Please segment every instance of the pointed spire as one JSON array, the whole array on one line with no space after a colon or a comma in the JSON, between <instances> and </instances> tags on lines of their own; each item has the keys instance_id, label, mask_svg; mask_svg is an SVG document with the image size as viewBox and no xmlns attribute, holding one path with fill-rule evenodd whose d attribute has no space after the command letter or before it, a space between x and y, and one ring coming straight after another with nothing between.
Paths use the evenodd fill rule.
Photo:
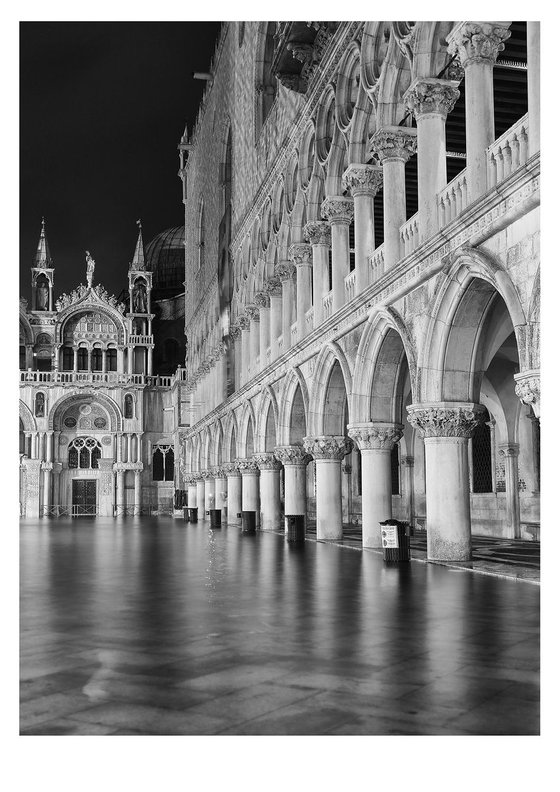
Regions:
<instances>
[{"instance_id":1,"label":"pointed spire","mask_svg":"<svg viewBox=\"0 0 560 792\"><path fill-rule=\"evenodd\" d=\"M139 228L139 232L135 250L133 259L130 265L130 270L145 270L145 262L144 247L142 235L142 227L141 220L137 220L136 222Z\"/></svg>"},{"instance_id":2,"label":"pointed spire","mask_svg":"<svg viewBox=\"0 0 560 792\"><path fill-rule=\"evenodd\" d=\"M35 268L39 268L43 269L48 268L52 268L53 264L49 249L48 242L45 233L45 219L43 216L42 223L41 233L35 258Z\"/></svg>"}]
</instances>

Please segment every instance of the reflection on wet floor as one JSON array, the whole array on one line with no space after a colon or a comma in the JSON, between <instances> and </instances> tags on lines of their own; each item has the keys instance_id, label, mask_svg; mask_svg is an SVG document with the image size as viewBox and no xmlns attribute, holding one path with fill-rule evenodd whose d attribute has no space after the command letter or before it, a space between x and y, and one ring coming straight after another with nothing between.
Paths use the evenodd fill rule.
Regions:
<instances>
[{"instance_id":1,"label":"reflection on wet floor","mask_svg":"<svg viewBox=\"0 0 560 792\"><path fill-rule=\"evenodd\" d=\"M423 564L385 565L379 555L313 542L292 548L278 533L241 534L237 526L211 531L208 525L154 518L23 521L21 531L21 734L537 734L539 730L539 587L528 584Z\"/></svg>"}]
</instances>

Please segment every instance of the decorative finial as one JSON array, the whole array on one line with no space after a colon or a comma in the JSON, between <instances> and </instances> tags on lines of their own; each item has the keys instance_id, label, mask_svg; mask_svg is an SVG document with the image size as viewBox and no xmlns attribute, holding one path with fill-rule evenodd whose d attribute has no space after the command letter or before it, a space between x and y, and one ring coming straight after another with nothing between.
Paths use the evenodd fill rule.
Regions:
<instances>
[{"instance_id":1,"label":"decorative finial","mask_svg":"<svg viewBox=\"0 0 560 792\"><path fill-rule=\"evenodd\" d=\"M41 269L52 268L52 259L51 259L45 231L45 218L43 215L41 223L41 231L37 251L35 258L35 267Z\"/></svg>"},{"instance_id":2,"label":"decorative finial","mask_svg":"<svg viewBox=\"0 0 560 792\"><path fill-rule=\"evenodd\" d=\"M92 288L93 275L95 267L95 261L92 257L89 251L86 250L86 275L88 288Z\"/></svg>"},{"instance_id":3,"label":"decorative finial","mask_svg":"<svg viewBox=\"0 0 560 792\"><path fill-rule=\"evenodd\" d=\"M145 270L145 258L142 234L142 224L140 218L136 222L139 229L138 237L133 258L129 268L131 270Z\"/></svg>"},{"instance_id":4,"label":"decorative finial","mask_svg":"<svg viewBox=\"0 0 560 792\"><path fill-rule=\"evenodd\" d=\"M139 218L136 222L137 226L138 224L140 231L142 228L142 224L140 219Z\"/></svg>"}]
</instances>

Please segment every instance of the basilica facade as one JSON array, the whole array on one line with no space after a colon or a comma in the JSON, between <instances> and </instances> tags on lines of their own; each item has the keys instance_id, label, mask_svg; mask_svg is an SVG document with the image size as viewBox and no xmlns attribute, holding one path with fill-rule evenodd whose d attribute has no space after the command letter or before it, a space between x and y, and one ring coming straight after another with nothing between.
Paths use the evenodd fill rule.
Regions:
<instances>
[{"instance_id":1,"label":"basilica facade","mask_svg":"<svg viewBox=\"0 0 560 792\"><path fill-rule=\"evenodd\" d=\"M298 515L315 522L318 540L340 540L347 525L360 526L364 547L381 547L380 522L395 516L427 531L429 560L467 561L471 556L471 535L540 539L539 496L540 417L539 210L539 27L537 22L225 22L206 80L206 89L194 130L186 130L179 144L185 213L186 286L185 295L186 370L179 386L184 420L176 426L179 488L187 490L189 507L221 509L223 519L234 523L242 510L255 511L261 530L283 528L283 515Z\"/></svg>"}]
</instances>

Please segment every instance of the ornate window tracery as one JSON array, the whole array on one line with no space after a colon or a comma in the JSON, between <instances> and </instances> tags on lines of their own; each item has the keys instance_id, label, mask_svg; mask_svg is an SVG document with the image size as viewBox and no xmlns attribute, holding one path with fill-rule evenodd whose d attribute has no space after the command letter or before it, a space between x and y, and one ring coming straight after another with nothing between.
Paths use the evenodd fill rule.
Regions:
<instances>
[{"instance_id":1,"label":"ornate window tracery","mask_svg":"<svg viewBox=\"0 0 560 792\"><path fill-rule=\"evenodd\" d=\"M78 437L71 442L68 449L68 467L71 469L97 469L99 466L99 460L101 456L101 446L98 440L91 437Z\"/></svg>"},{"instance_id":2,"label":"ornate window tracery","mask_svg":"<svg viewBox=\"0 0 560 792\"><path fill-rule=\"evenodd\" d=\"M174 481L174 454L173 447L169 444L159 444L154 447L152 454L152 479L155 481Z\"/></svg>"}]
</instances>

